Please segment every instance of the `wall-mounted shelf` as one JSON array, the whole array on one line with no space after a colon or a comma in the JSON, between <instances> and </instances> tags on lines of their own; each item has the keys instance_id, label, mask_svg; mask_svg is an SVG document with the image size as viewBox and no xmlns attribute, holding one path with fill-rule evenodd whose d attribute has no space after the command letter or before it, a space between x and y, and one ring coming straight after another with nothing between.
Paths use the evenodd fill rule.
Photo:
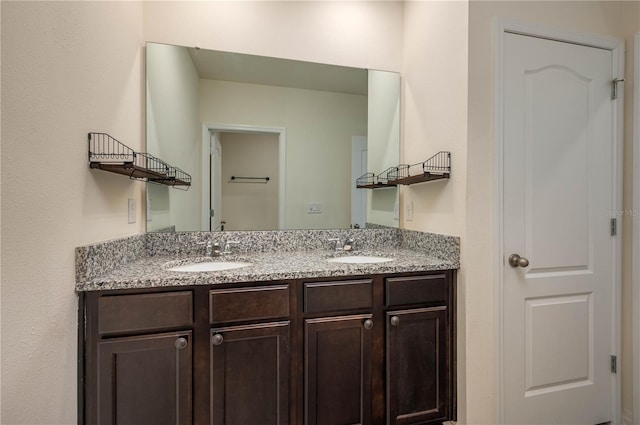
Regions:
<instances>
[{"instance_id":1,"label":"wall-mounted shelf","mask_svg":"<svg viewBox=\"0 0 640 425\"><path fill-rule=\"evenodd\" d=\"M98 169L128 176L129 178L181 188L188 189L191 184L191 176L179 168L171 166L158 158L143 152L137 152L105 133L93 133L88 133L88 148L89 166L93 169Z\"/></svg>"},{"instance_id":2,"label":"wall-mounted shelf","mask_svg":"<svg viewBox=\"0 0 640 425\"><path fill-rule=\"evenodd\" d=\"M374 173L367 173L357 179L356 184L356 188L376 189L394 187L398 185L410 185L425 182L446 179L450 178L451 170L451 153L447 151L441 151L425 161L410 165L406 164L401 164L395 167L391 167L376 176Z\"/></svg>"},{"instance_id":3,"label":"wall-mounted shelf","mask_svg":"<svg viewBox=\"0 0 640 425\"><path fill-rule=\"evenodd\" d=\"M396 187L396 184L390 184L387 178L381 174L377 175L373 173L367 173L360 177L356 181L356 187L363 189L376 189Z\"/></svg>"}]
</instances>

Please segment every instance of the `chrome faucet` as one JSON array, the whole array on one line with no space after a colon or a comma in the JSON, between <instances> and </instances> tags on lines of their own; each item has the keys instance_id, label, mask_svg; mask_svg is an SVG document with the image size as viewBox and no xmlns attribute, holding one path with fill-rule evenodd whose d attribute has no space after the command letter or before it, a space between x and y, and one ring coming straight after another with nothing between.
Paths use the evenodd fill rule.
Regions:
<instances>
[{"instance_id":1,"label":"chrome faucet","mask_svg":"<svg viewBox=\"0 0 640 425\"><path fill-rule=\"evenodd\" d=\"M219 243L215 243L211 240L204 242L198 242L198 245L205 245L205 256L210 257L214 256L215 257L220 256L222 253L221 248Z\"/></svg>"},{"instance_id":2,"label":"chrome faucet","mask_svg":"<svg viewBox=\"0 0 640 425\"><path fill-rule=\"evenodd\" d=\"M338 238L332 238L328 239L328 242L333 243L334 251L336 252L343 251L348 252L353 250L354 248L355 242L354 238L348 237L347 237L342 245L340 245L341 240Z\"/></svg>"}]
</instances>

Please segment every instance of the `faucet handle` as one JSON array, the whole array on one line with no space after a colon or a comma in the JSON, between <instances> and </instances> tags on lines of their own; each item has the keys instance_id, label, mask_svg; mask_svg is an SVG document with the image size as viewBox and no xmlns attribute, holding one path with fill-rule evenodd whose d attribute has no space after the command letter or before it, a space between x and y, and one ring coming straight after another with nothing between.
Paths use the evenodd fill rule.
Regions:
<instances>
[{"instance_id":1,"label":"faucet handle","mask_svg":"<svg viewBox=\"0 0 640 425\"><path fill-rule=\"evenodd\" d=\"M227 253L232 253L233 251L232 247L236 247L239 246L240 242L241 241L233 240L231 241L227 241L225 247L224 252Z\"/></svg>"},{"instance_id":2,"label":"faucet handle","mask_svg":"<svg viewBox=\"0 0 640 425\"><path fill-rule=\"evenodd\" d=\"M350 237L348 237L345 241L343 248L344 251L352 251L354 248L355 243L355 239Z\"/></svg>"},{"instance_id":3,"label":"faucet handle","mask_svg":"<svg viewBox=\"0 0 640 425\"><path fill-rule=\"evenodd\" d=\"M339 245L340 239L338 238L331 238L327 239L328 242L333 244L333 248L335 251L339 250Z\"/></svg>"}]
</instances>

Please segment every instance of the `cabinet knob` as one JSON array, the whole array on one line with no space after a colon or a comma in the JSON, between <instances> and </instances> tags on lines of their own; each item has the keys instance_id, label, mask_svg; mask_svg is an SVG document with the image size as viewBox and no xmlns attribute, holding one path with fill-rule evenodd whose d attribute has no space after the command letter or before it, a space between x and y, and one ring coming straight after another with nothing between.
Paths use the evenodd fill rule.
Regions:
<instances>
[{"instance_id":1,"label":"cabinet knob","mask_svg":"<svg viewBox=\"0 0 640 425\"><path fill-rule=\"evenodd\" d=\"M179 337L175 342L175 347L179 350L181 350L187 347L188 343L187 339L183 337Z\"/></svg>"},{"instance_id":2,"label":"cabinet knob","mask_svg":"<svg viewBox=\"0 0 640 425\"><path fill-rule=\"evenodd\" d=\"M212 338L212 344L218 346L222 344L224 340L223 336L220 334L215 334Z\"/></svg>"},{"instance_id":3,"label":"cabinet knob","mask_svg":"<svg viewBox=\"0 0 640 425\"><path fill-rule=\"evenodd\" d=\"M373 328L373 321L374 320L368 319L364 321L364 328L368 330Z\"/></svg>"},{"instance_id":4,"label":"cabinet knob","mask_svg":"<svg viewBox=\"0 0 640 425\"><path fill-rule=\"evenodd\" d=\"M400 320L398 316L392 316L390 320L391 325L396 326L400 323Z\"/></svg>"}]
</instances>

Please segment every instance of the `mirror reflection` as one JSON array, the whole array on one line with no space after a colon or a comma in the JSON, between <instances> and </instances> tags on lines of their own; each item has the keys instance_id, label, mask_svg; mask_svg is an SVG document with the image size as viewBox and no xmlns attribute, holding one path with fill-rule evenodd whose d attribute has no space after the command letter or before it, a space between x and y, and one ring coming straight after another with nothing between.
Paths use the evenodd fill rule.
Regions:
<instances>
[{"instance_id":1,"label":"mirror reflection","mask_svg":"<svg viewBox=\"0 0 640 425\"><path fill-rule=\"evenodd\" d=\"M192 185L188 192L152 184L147 184L147 231L312 229L361 227L376 225L397 226L397 190L391 189L373 191L355 188L355 179L368 170L378 172L399 163L399 75L395 73L199 49L148 42L146 52L147 152L191 173Z\"/></svg>"}]
</instances>

